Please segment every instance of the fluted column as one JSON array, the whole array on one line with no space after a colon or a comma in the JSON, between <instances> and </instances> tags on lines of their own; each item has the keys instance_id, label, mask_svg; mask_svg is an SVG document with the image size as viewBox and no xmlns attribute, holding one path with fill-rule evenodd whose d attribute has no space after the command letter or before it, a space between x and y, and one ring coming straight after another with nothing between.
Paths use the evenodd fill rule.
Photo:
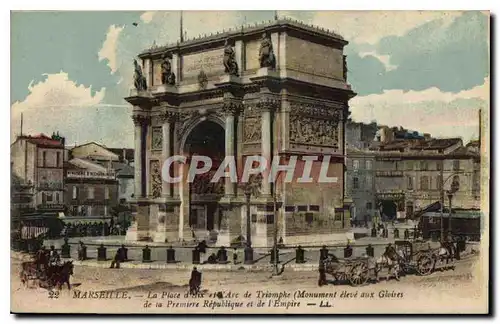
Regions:
<instances>
[{"instance_id":1,"label":"fluted column","mask_svg":"<svg viewBox=\"0 0 500 324\"><path fill-rule=\"evenodd\" d=\"M258 107L261 112L261 151L262 157L266 159L267 163L267 168L263 175L261 191L262 195L267 196L271 196L271 189L269 181L269 177L272 158L271 149L272 133L272 115L277 107L279 101L272 99L265 99L258 102Z\"/></svg>"},{"instance_id":2,"label":"fluted column","mask_svg":"<svg viewBox=\"0 0 500 324\"><path fill-rule=\"evenodd\" d=\"M228 102L224 104L222 110L225 116L225 156L235 156L235 118L239 111L239 104L234 102ZM235 184L232 182L230 177L225 177L225 196L234 196L235 192Z\"/></svg>"},{"instance_id":3,"label":"fluted column","mask_svg":"<svg viewBox=\"0 0 500 324\"><path fill-rule=\"evenodd\" d=\"M172 156L171 147L171 140L172 142L171 133L171 129L175 120L175 113L171 112L167 112L161 116L162 126L162 159L163 163L170 157ZM173 194L173 188L172 183L167 182L162 179L162 195L165 197L171 198Z\"/></svg>"},{"instance_id":4,"label":"fluted column","mask_svg":"<svg viewBox=\"0 0 500 324\"><path fill-rule=\"evenodd\" d=\"M143 142L144 138L144 128L147 122L147 116L136 114L132 116L135 127L134 140L135 140L134 151L134 168L135 172L134 179L134 196L137 198L144 197L143 187L142 183L146 180L142 177L143 173L142 170L144 166L144 159L143 152L145 143Z\"/></svg>"}]
</instances>

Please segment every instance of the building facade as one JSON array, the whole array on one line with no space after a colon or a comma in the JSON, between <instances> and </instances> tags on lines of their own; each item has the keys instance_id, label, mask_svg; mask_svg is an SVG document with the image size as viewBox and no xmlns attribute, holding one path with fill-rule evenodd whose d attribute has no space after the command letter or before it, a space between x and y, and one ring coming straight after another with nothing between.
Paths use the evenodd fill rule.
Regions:
<instances>
[{"instance_id":1,"label":"building facade","mask_svg":"<svg viewBox=\"0 0 500 324\"><path fill-rule=\"evenodd\" d=\"M67 162L65 170L66 175L65 188L65 200L67 208L67 212L66 217L71 218L85 219L100 218L106 219L111 217L112 208L118 204L118 183L115 171L90 161L77 158L74 158Z\"/></svg>"},{"instance_id":2,"label":"building facade","mask_svg":"<svg viewBox=\"0 0 500 324\"><path fill-rule=\"evenodd\" d=\"M55 213L64 211L64 145L65 139L54 133L51 137L42 134L35 136L18 136L16 140L11 146L11 161L12 171L18 179L24 183L33 184L34 196L34 201L36 208L39 212L53 212Z\"/></svg>"},{"instance_id":3,"label":"building facade","mask_svg":"<svg viewBox=\"0 0 500 324\"><path fill-rule=\"evenodd\" d=\"M450 191L452 195L453 207L465 209L479 209L480 199L480 160L479 151L474 149L474 143L464 146L460 138L435 139L426 134L418 136L412 132L410 137L404 135L398 130L399 135L394 133L390 128L382 129L382 134L375 146L376 179L375 186L377 206L381 212L382 219L397 219L412 218L416 212L437 201L442 201L448 206ZM452 183L458 184L458 190L452 190Z\"/></svg>"},{"instance_id":4,"label":"building facade","mask_svg":"<svg viewBox=\"0 0 500 324\"><path fill-rule=\"evenodd\" d=\"M366 222L371 221L376 210L375 197L375 153L367 150L362 150L347 148L346 173L346 179L345 183L346 196L351 198L353 202L353 206L351 208L351 219L354 221L359 221Z\"/></svg>"},{"instance_id":5,"label":"building facade","mask_svg":"<svg viewBox=\"0 0 500 324\"><path fill-rule=\"evenodd\" d=\"M140 54L141 64L135 63L135 88L126 100L133 105L133 117L135 125L135 192L137 207L136 221L126 235L131 240L146 238L161 242L193 239L192 233L208 233L217 237L217 244L227 246L239 236L246 236L246 201L243 188L227 179L215 184L200 178L192 184L181 182L175 185L162 180L161 173L163 162L174 155L192 156L206 153L214 160L213 172L224 156L235 156L238 170L242 169L248 156L259 155L269 159L273 156L279 156L282 164L287 164L291 156L315 155L318 159L312 162L312 174L318 174L324 157L329 156L328 176L337 178L334 183L284 183L280 180L273 186L265 176L257 180L259 189L251 195L250 205L252 242L259 247L272 245L273 226L276 220L279 235L286 244L317 242L345 241L349 234L350 206L344 196L344 127L348 114L348 100L355 95L346 81L346 61L342 51L347 41L334 33L288 20L277 20L269 23L222 33L204 38L186 41L170 46L152 48ZM178 163L171 168L172 175L184 175L186 165ZM273 196L279 209L275 213Z\"/></svg>"}]
</instances>

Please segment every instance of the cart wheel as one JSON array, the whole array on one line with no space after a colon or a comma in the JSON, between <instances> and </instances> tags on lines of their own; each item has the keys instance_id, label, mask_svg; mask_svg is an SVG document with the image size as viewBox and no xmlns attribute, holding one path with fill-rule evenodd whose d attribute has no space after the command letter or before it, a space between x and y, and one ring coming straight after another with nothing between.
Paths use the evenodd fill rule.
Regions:
<instances>
[{"instance_id":1,"label":"cart wheel","mask_svg":"<svg viewBox=\"0 0 500 324\"><path fill-rule=\"evenodd\" d=\"M360 262L361 263L358 263L351 269L350 273L350 277L349 279L352 286L359 286L364 284L368 281L368 277L369 271L367 264Z\"/></svg>"},{"instance_id":2,"label":"cart wheel","mask_svg":"<svg viewBox=\"0 0 500 324\"><path fill-rule=\"evenodd\" d=\"M430 255L426 254L423 254L418 258L417 263L417 268L418 274L424 276L429 275L432 271L434 267L434 261Z\"/></svg>"}]
</instances>

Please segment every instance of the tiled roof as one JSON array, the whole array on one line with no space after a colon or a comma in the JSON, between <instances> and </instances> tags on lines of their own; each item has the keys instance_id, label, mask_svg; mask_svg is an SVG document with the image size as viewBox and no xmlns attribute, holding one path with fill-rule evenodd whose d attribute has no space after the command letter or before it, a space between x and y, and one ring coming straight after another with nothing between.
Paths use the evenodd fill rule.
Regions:
<instances>
[{"instance_id":1,"label":"tiled roof","mask_svg":"<svg viewBox=\"0 0 500 324\"><path fill-rule=\"evenodd\" d=\"M445 139L414 139L416 140L408 139L397 139L393 141L386 143L380 144L379 151L388 151L405 149L416 150L434 150L445 149L451 146L455 145L462 140L459 138L449 138Z\"/></svg>"},{"instance_id":2,"label":"tiled roof","mask_svg":"<svg viewBox=\"0 0 500 324\"><path fill-rule=\"evenodd\" d=\"M53 139L50 137L44 134L38 134L40 135L30 136L20 136L19 139L25 139L30 142L34 144L47 146L60 147L64 147L62 142L58 140Z\"/></svg>"}]
</instances>

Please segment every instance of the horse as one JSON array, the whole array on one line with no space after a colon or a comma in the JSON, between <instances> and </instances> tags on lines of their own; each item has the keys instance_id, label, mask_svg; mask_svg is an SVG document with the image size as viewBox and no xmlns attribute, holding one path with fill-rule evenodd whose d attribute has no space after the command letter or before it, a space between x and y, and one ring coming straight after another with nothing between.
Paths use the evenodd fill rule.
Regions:
<instances>
[{"instance_id":1,"label":"horse","mask_svg":"<svg viewBox=\"0 0 500 324\"><path fill-rule=\"evenodd\" d=\"M441 242L441 245L438 251L438 255L441 262L445 260L447 265L452 261L454 260L456 252L456 248L453 242ZM450 265L453 267L453 264Z\"/></svg>"},{"instance_id":2,"label":"horse","mask_svg":"<svg viewBox=\"0 0 500 324\"><path fill-rule=\"evenodd\" d=\"M50 287L55 287L58 289L62 289L62 286L66 283L69 291L71 289L70 276L73 275L73 270L74 268L73 261L67 261L60 265L54 265L49 267L48 272L48 279Z\"/></svg>"},{"instance_id":3,"label":"horse","mask_svg":"<svg viewBox=\"0 0 500 324\"><path fill-rule=\"evenodd\" d=\"M388 268L388 275L386 276L386 280L392 275L395 279L399 281L399 272L401 271L401 267L402 257L396 250L393 246L389 245L384 252L375 262L375 270L377 283L379 280L379 272L384 268Z\"/></svg>"}]
</instances>

